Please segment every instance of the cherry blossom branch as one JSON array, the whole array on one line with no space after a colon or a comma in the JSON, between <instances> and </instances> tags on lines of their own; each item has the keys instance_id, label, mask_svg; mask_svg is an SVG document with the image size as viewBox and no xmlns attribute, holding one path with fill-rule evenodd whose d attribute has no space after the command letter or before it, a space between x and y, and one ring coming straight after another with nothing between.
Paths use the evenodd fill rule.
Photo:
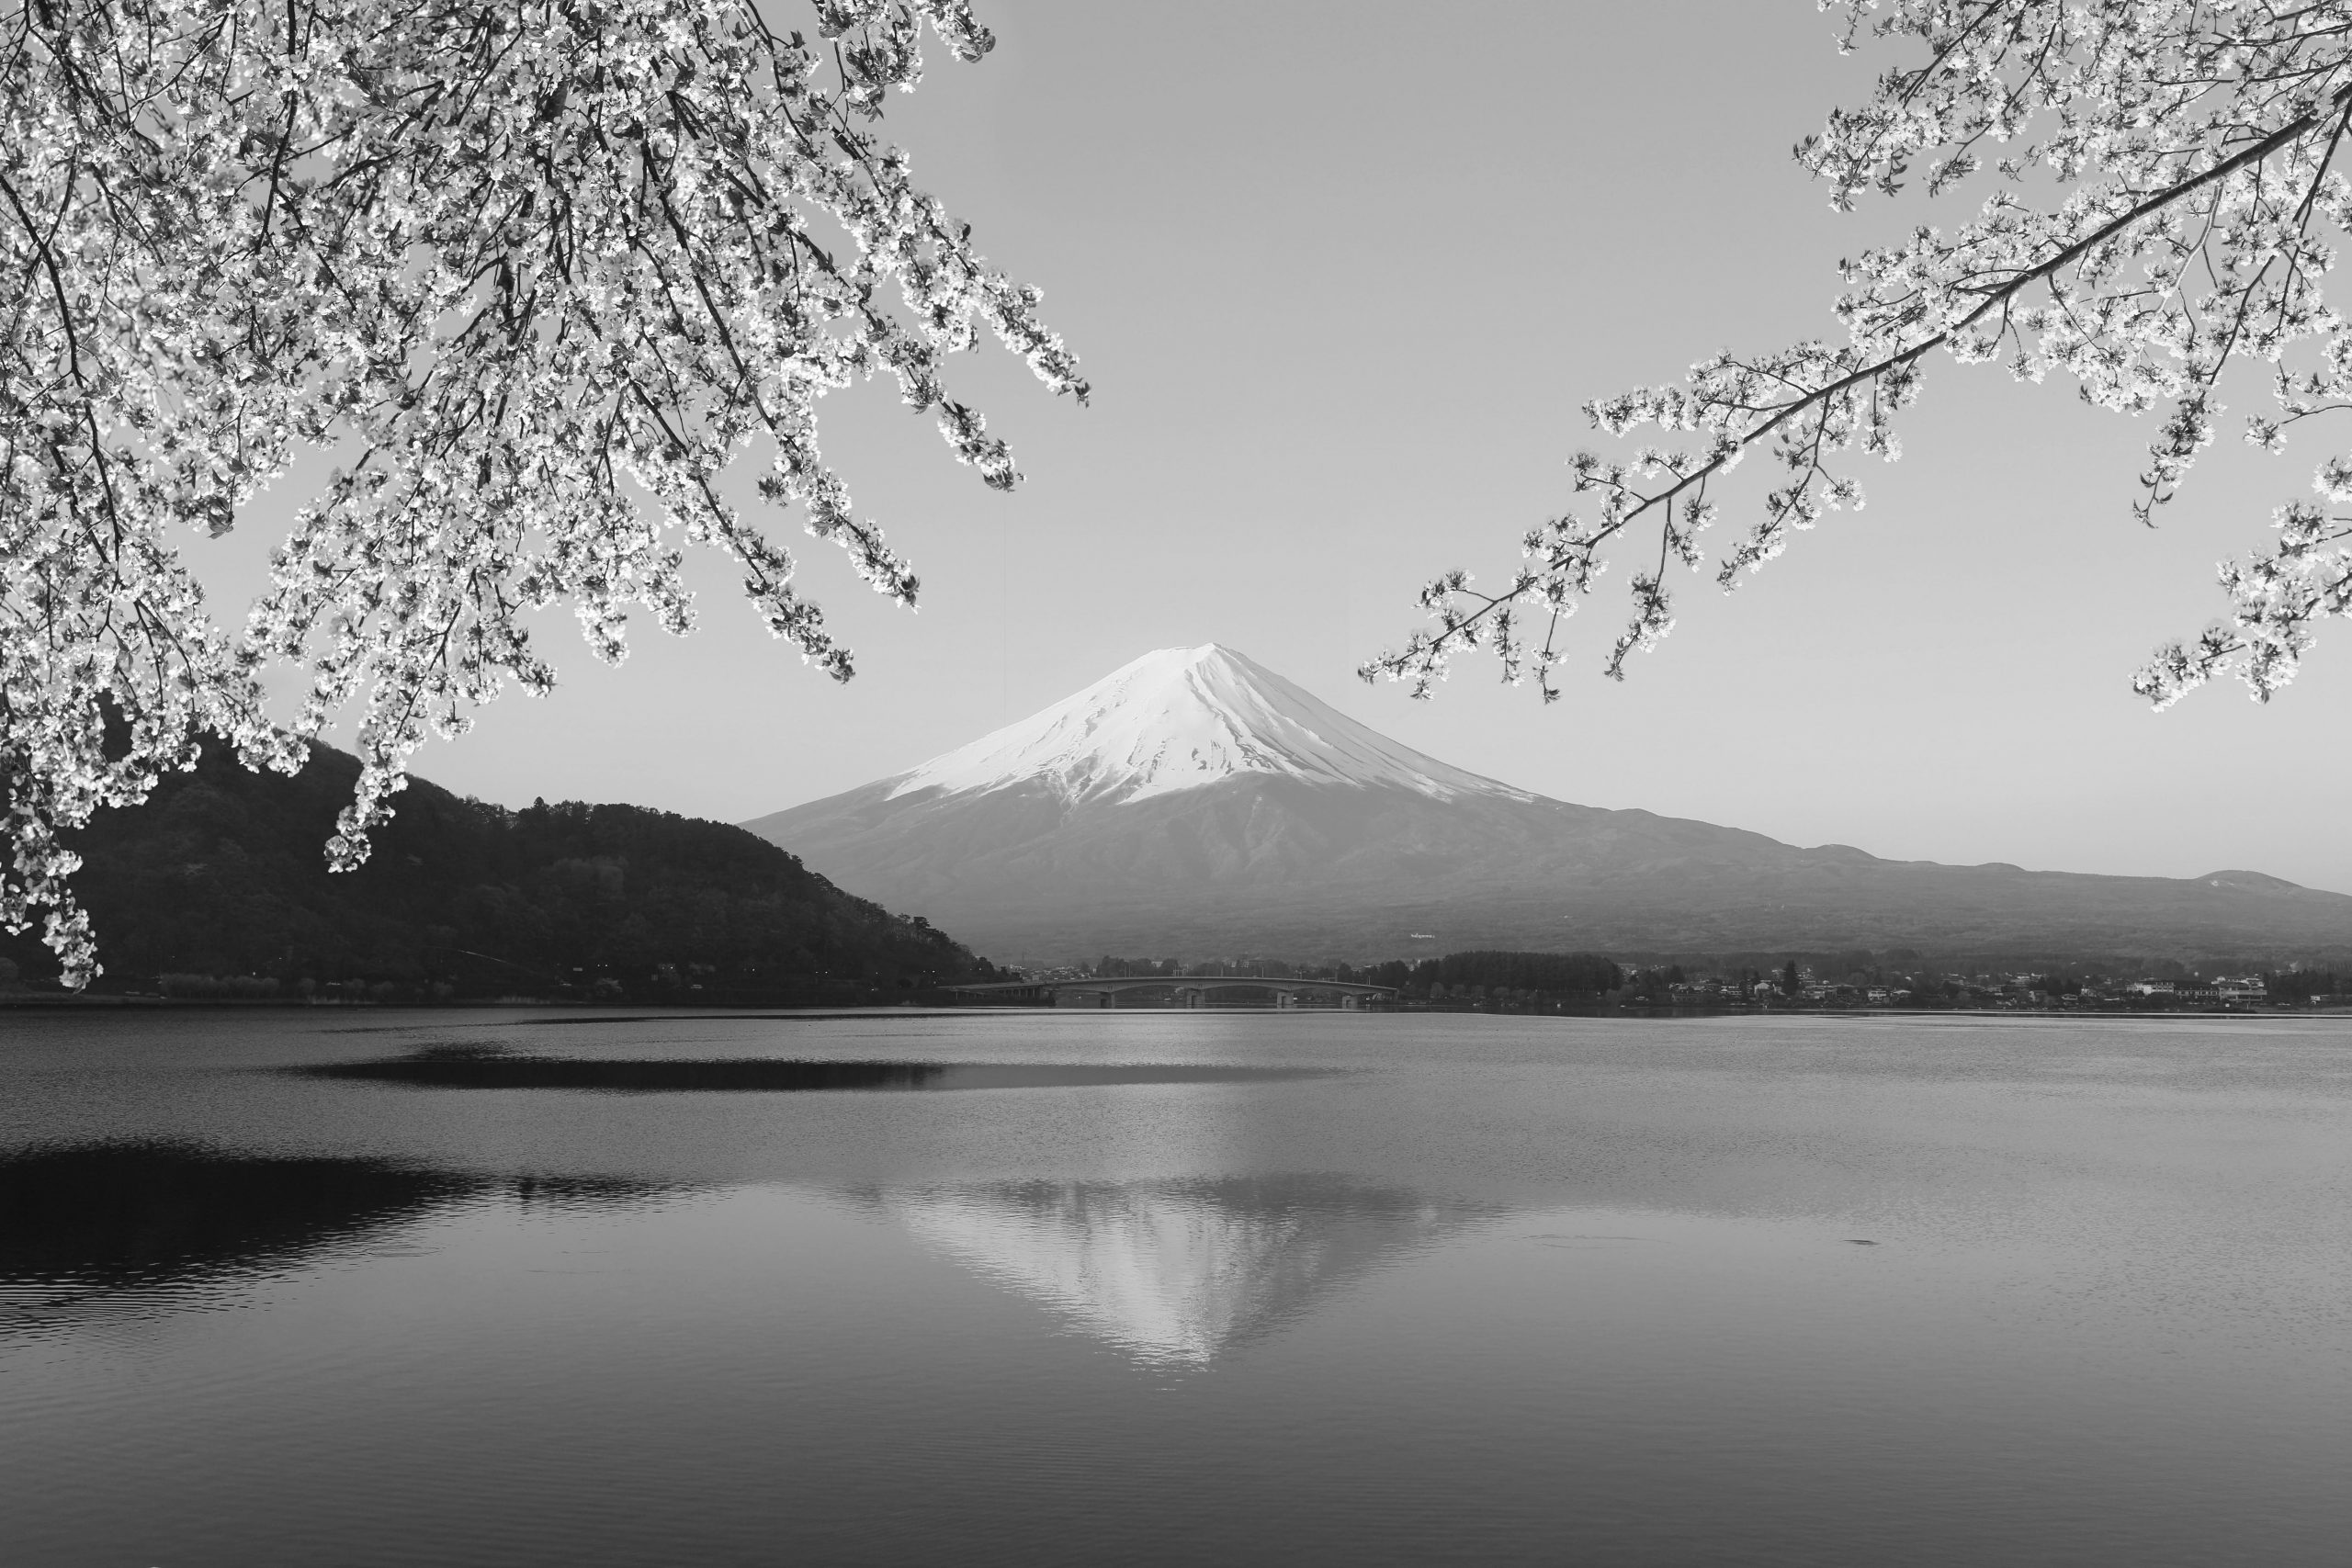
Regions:
<instances>
[{"instance_id":1,"label":"cherry blossom branch","mask_svg":"<svg viewBox=\"0 0 2352 1568\"><path fill-rule=\"evenodd\" d=\"M1721 564L1720 586L1777 557L1790 530L1811 527L1824 507L1860 506L1860 488L1827 467L1826 456L1855 446L1890 460L1900 452L1889 422L1916 395L1923 356L1939 348L1966 363L2011 350L2013 373L2036 381L2053 365L2080 376L2092 400L2132 412L2166 394L2177 404L2154 446L2140 513L2166 500L2211 432L2213 387L2231 359L2254 352L2273 359L2298 338L2338 330L2317 290L2334 258L2308 237L2315 215L2346 221L2346 187L2332 168L2352 125L2352 87L2340 45L2317 54L2312 13L2352 28L2338 4L2287 16L2183 12L2148 1L2063 14L2034 0L1891 0L1878 30L1928 39L1929 63L1883 79L1880 99L1799 147L1801 160L1833 180L1836 207L1866 186L1894 194L1913 153L1946 142L1929 193L1973 173L1980 138L2011 139L2034 114L2066 110L2058 136L2002 163L2006 175L2041 163L2076 190L2046 219L1998 191L1977 221L1949 241L1924 228L1909 243L1842 265L1866 287L1839 302L1852 339L1843 350L1805 344L1758 361L1724 355L1693 367L1689 389L1645 389L1587 407L1596 426L1615 435L1642 422L1708 435L1703 450L1681 455L1645 448L1622 464L1579 454L1575 489L1602 496L1599 518L1558 517L1525 536L1525 564L1494 592L1476 591L1458 569L1428 583L1419 601L1435 624L1362 666L1363 678L1404 680L1425 697L1456 652L1491 647L1510 683L1532 672L1549 702L1560 626L1606 568L1602 548L1645 518L1658 521L1661 564L1633 578L1634 615L1603 667L1621 680L1628 652L1653 647L1673 626L1662 570L1668 552L1698 565L1691 540L1714 519L1705 489L1768 440L1792 478L1766 497L1765 515ZM2257 695L2291 672L2301 623L2249 587L2276 567L2227 577L2263 660ZM2317 399L2352 389L2352 341L2345 350L2312 385ZM1515 611L1533 602L1550 609L1543 647L1524 647ZM2208 267L2213 298L2172 303L2190 262ZM2116 285L2121 262L2149 255L2150 288ZM2280 157L2306 176L2274 193L2265 165ZM1859 25L1879 0L1823 0ZM2281 422L2256 422L2248 437L2273 446L2299 412ZM2176 213L2200 214L2203 228L2184 238ZM2120 175L2104 186L2082 178L2092 165ZM2199 69L2165 77L2173 59L2199 62ZM2049 303L2028 303L2028 292L2045 283ZM2316 590L2297 604L2324 606L2333 601Z\"/></svg>"}]
</instances>

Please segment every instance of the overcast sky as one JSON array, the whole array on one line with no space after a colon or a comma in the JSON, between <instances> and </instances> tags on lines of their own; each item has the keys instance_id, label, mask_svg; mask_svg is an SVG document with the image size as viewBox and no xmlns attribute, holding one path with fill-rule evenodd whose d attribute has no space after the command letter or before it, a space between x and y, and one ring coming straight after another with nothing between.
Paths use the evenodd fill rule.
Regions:
<instances>
[{"instance_id":1,"label":"overcast sky","mask_svg":"<svg viewBox=\"0 0 2352 1568\"><path fill-rule=\"evenodd\" d=\"M1835 259L1924 215L1917 204L1835 216L1788 155L1831 104L1863 98L1883 56L1839 60L1812 0L1553 0L1531 4L976 0L1001 43L978 67L933 51L925 86L889 111L921 179L968 221L993 262L1035 285L1097 388L1092 408L1054 400L993 346L958 362L951 386L1012 441L1028 481L1010 497L987 491L883 383L831 400L826 448L926 583L914 615L873 599L833 551L778 519L862 672L836 688L765 635L717 561L704 563L701 632L676 642L645 624L625 669L598 667L561 615L541 635L566 683L544 703L510 694L465 739L420 753L418 773L485 798L627 800L732 821L895 773L1063 696L1148 649L1221 640L1380 729L1449 761L1572 802L1657 811L1902 858L2176 876L2240 865L2352 892L2352 854L2335 809L2352 742L2352 628L2329 628L2299 682L2267 710L2220 686L2152 717L2127 678L2159 639L2191 633L2223 608L2211 564L2262 539L2271 507L2306 491L2314 447L2273 459L2231 445L2210 457L2154 533L2128 511L2150 423L2082 408L2070 383L2018 388L2000 369L1934 360L1898 466L1863 469L1869 509L1831 517L1732 598L1683 579L1679 629L1619 687L1596 673L1623 617L1623 564L1576 624L1565 699L1548 709L1471 660L1430 704L1354 680L1355 665L1415 626L1414 591L1446 566L1502 578L1524 528L1571 504L1565 459L1589 443L1585 400L1678 374L1702 354L1830 333ZM206 574L239 594L301 475L259 503ZM1759 474L1750 467L1717 534L1753 516Z\"/></svg>"}]
</instances>

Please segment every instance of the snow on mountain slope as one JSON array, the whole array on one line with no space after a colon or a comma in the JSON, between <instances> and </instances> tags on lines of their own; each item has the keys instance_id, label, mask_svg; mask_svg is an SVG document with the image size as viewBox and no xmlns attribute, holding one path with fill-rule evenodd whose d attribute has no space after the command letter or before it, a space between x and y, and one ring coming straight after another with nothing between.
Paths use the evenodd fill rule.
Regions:
<instances>
[{"instance_id":1,"label":"snow on mountain slope","mask_svg":"<svg viewBox=\"0 0 2352 1568\"><path fill-rule=\"evenodd\" d=\"M1336 785L1401 787L1439 801L1476 796L1527 801L1533 795L1445 764L1389 740L1233 649L1209 645L1149 652L1061 703L922 765L892 782L890 800L931 790L952 795L1041 782L1067 803L1127 804L1246 774L1268 774Z\"/></svg>"}]
</instances>

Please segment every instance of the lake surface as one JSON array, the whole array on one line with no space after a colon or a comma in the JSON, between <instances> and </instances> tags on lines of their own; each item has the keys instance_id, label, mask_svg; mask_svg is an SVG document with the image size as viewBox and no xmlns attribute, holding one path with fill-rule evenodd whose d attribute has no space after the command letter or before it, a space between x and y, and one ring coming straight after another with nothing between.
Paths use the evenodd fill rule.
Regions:
<instances>
[{"instance_id":1,"label":"lake surface","mask_svg":"<svg viewBox=\"0 0 2352 1568\"><path fill-rule=\"evenodd\" d=\"M2341 1565L2352 1549L2352 1032L2343 1021L1744 1019L1668 1021L1265 1012L1092 1012L750 1018L318 1010L0 1015L0 1563L34 1565L1488 1562Z\"/></svg>"}]
</instances>

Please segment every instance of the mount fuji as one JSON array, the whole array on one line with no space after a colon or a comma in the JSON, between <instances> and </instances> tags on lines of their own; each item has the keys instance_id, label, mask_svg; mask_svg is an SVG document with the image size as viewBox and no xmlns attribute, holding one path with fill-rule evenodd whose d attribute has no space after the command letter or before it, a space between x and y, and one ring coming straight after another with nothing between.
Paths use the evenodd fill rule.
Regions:
<instances>
[{"instance_id":1,"label":"mount fuji","mask_svg":"<svg viewBox=\"0 0 2352 1568\"><path fill-rule=\"evenodd\" d=\"M1385 738L1237 651L1216 645L1148 653L1061 703L902 773L743 824L854 893L929 919L992 957L1057 961L1109 953L1196 957L1239 953L1360 960L1485 947L1674 953L1911 947L1939 953L2263 954L2352 948L2352 898L2239 870L2191 879L2105 876L1883 860L1842 844L1806 848L1704 822L1563 803L1455 768Z\"/></svg>"}]
</instances>

